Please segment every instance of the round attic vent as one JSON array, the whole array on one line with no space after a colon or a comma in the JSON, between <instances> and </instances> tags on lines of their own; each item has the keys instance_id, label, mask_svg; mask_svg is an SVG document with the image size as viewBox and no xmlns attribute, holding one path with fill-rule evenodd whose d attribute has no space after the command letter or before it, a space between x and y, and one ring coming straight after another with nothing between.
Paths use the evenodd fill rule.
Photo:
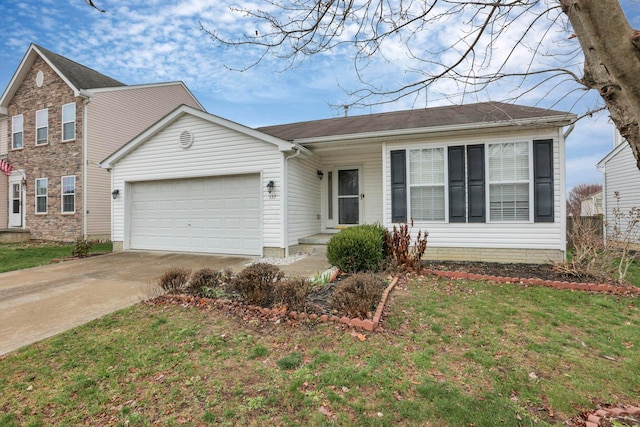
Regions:
<instances>
[{"instance_id":1,"label":"round attic vent","mask_svg":"<svg viewBox=\"0 0 640 427\"><path fill-rule=\"evenodd\" d=\"M38 71L36 75L36 83L37 87L41 87L43 83L44 79L44 75L42 71Z\"/></svg>"},{"instance_id":2,"label":"round attic vent","mask_svg":"<svg viewBox=\"0 0 640 427\"><path fill-rule=\"evenodd\" d=\"M179 139L179 143L181 147L185 149L190 147L193 143L194 139L193 134L191 131L183 131L180 135Z\"/></svg>"}]
</instances>

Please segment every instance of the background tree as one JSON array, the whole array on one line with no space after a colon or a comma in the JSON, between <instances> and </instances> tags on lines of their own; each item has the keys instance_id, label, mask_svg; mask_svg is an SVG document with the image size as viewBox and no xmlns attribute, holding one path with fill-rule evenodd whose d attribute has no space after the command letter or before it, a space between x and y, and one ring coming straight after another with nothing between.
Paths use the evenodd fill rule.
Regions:
<instances>
[{"instance_id":1,"label":"background tree","mask_svg":"<svg viewBox=\"0 0 640 427\"><path fill-rule=\"evenodd\" d=\"M494 98L493 89L497 85L503 101L512 102L524 97L530 103L534 92L543 91L545 98L554 98L547 103L552 109L567 95L572 94L576 110L586 91L594 90L599 93L601 101L580 110L580 117L605 109L622 135L629 143L640 166L640 33L631 27L618 0L435 0L411 1L397 0L264 0L260 9L230 8L248 19L244 27L231 26L211 30L201 23L201 28L226 47L246 47L252 60L245 69L272 58L282 61L285 70L310 56L337 53L350 55L361 84L358 89L349 91L345 106L370 105L392 101L409 96L428 99L427 94L435 92L461 103L467 99ZM405 68L398 78L376 79L376 64L379 60L404 63Z\"/></svg>"},{"instance_id":2,"label":"background tree","mask_svg":"<svg viewBox=\"0 0 640 427\"><path fill-rule=\"evenodd\" d=\"M581 213L581 201L586 198L598 192L602 191L602 184L579 184L571 189L567 197L566 203L567 207L567 215L571 215L575 217L579 217Z\"/></svg>"}]
</instances>

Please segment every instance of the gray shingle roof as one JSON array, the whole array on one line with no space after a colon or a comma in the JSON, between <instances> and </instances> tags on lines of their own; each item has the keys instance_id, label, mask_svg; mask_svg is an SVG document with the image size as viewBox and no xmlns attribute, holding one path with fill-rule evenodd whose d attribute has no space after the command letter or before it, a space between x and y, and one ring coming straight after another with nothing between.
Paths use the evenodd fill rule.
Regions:
<instances>
[{"instance_id":1,"label":"gray shingle roof","mask_svg":"<svg viewBox=\"0 0 640 427\"><path fill-rule=\"evenodd\" d=\"M256 128L260 131L285 140L292 141L304 139L399 130L473 124L478 123L507 122L511 120L534 119L543 119L547 117L567 116L567 120L572 118L571 113L540 108L496 102L480 103L440 107L363 115L328 119L271 126Z\"/></svg>"},{"instance_id":2,"label":"gray shingle roof","mask_svg":"<svg viewBox=\"0 0 640 427\"><path fill-rule=\"evenodd\" d=\"M74 86L79 90L109 87L126 86L125 84L78 63L77 63L42 47L34 44L34 45L69 81Z\"/></svg>"}]
</instances>

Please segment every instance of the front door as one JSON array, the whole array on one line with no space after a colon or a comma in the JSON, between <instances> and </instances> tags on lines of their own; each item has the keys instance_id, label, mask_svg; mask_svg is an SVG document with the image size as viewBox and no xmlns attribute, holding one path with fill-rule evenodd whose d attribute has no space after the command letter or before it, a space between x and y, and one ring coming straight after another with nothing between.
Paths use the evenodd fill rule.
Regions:
<instances>
[{"instance_id":1,"label":"front door","mask_svg":"<svg viewBox=\"0 0 640 427\"><path fill-rule=\"evenodd\" d=\"M10 182L9 201L10 210L9 221L9 227L22 227L23 223L22 222L23 215L22 214L22 186L21 182Z\"/></svg>"},{"instance_id":2,"label":"front door","mask_svg":"<svg viewBox=\"0 0 640 427\"><path fill-rule=\"evenodd\" d=\"M358 168L351 168L349 169L339 169L337 172L337 195L338 225L356 225L360 223L360 172Z\"/></svg>"}]
</instances>

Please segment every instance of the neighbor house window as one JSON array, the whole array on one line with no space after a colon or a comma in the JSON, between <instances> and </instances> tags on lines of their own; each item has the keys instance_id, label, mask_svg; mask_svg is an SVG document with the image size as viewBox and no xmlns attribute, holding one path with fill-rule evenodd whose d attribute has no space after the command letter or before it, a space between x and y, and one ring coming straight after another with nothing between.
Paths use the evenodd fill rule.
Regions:
<instances>
[{"instance_id":1,"label":"neighbor house window","mask_svg":"<svg viewBox=\"0 0 640 427\"><path fill-rule=\"evenodd\" d=\"M63 176L62 179L62 213L71 213L75 212L75 202L76 180L76 176Z\"/></svg>"},{"instance_id":2,"label":"neighbor house window","mask_svg":"<svg viewBox=\"0 0 640 427\"><path fill-rule=\"evenodd\" d=\"M36 180L36 205L35 209L37 214L42 214L47 213L48 197L48 178L40 178Z\"/></svg>"},{"instance_id":3,"label":"neighbor house window","mask_svg":"<svg viewBox=\"0 0 640 427\"><path fill-rule=\"evenodd\" d=\"M488 144L488 152L490 221L528 221L530 217L530 191L529 142L515 142L514 143Z\"/></svg>"},{"instance_id":4,"label":"neighbor house window","mask_svg":"<svg viewBox=\"0 0 640 427\"><path fill-rule=\"evenodd\" d=\"M36 145L43 145L48 143L48 110L46 109L36 111Z\"/></svg>"},{"instance_id":5,"label":"neighbor house window","mask_svg":"<svg viewBox=\"0 0 640 427\"><path fill-rule=\"evenodd\" d=\"M23 115L17 115L12 117L12 149L18 149L23 148Z\"/></svg>"},{"instance_id":6,"label":"neighbor house window","mask_svg":"<svg viewBox=\"0 0 640 427\"><path fill-rule=\"evenodd\" d=\"M76 103L70 103L62 106L62 141L67 141L75 139L76 127Z\"/></svg>"},{"instance_id":7,"label":"neighbor house window","mask_svg":"<svg viewBox=\"0 0 640 427\"><path fill-rule=\"evenodd\" d=\"M417 221L445 221L445 163L444 148L429 148L427 149L421 149L409 150L409 164L410 208L411 218Z\"/></svg>"}]
</instances>

